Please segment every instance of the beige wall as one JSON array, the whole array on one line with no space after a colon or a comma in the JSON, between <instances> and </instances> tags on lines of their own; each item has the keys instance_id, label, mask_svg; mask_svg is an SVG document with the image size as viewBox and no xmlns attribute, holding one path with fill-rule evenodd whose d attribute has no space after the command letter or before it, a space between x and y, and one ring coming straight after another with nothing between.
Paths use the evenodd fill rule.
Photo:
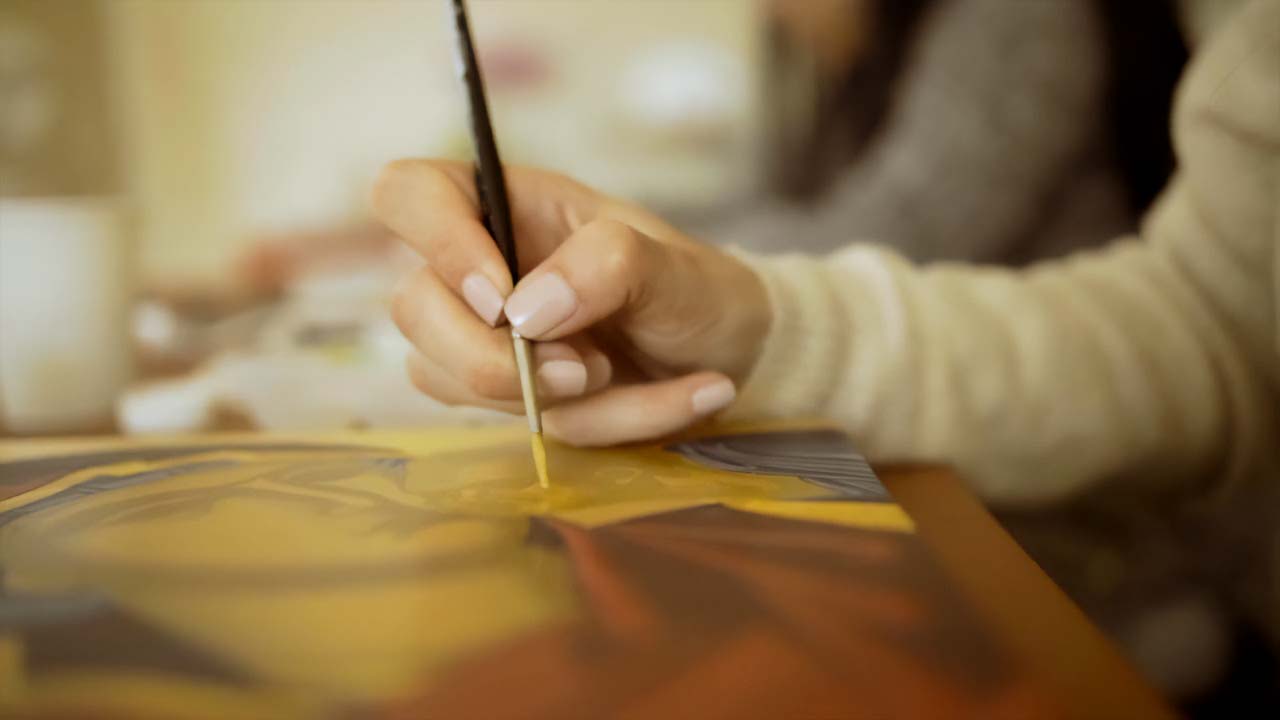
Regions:
<instances>
[{"instance_id":1,"label":"beige wall","mask_svg":"<svg viewBox=\"0 0 1280 720\"><path fill-rule=\"evenodd\" d=\"M114 193L119 188L118 151L105 70L108 51L101 3L88 0L3 0L0 4L0 82L4 87L0 100L0 196L100 195Z\"/></svg>"},{"instance_id":2,"label":"beige wall","mask_svg":"<svg viewBox=\"0 0 1280 720\"><path fill-rule=\"evenodd\" d=\"M364 190L382 163L397 156L450 153L466 146L462 99L453 74L452 41L442 0L114 0L109 3L116 93L121 105L129 185L142 216L142 270L145 277L171 283L181 279L209 280L224 272L231 257L255 233L348 222L362 215ZM495 120L506 159L554 166L625 194L660 203L705 202L742 190L751 174L756 99L752 71L759 53L756 8L739 0L473 0L473 27L482 46L488 38L525 38L554 59L555 92L496 97ZM691 144L662 146L636 140L617 86L636 53L669 42L697 41L732 59L743 92L732 95L736 108L713 153Z\"/></svg>"}]
</instances>

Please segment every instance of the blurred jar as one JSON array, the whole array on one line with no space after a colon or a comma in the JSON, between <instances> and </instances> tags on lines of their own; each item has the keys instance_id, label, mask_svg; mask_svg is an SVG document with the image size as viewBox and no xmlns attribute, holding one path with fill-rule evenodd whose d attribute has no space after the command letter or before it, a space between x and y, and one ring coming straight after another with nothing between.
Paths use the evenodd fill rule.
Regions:
<instances>
[{"instance_id":1,"label":"blurred jar","mask_svg":"<svg viewBox=\"0 0 1280 720\"><path fill-rule=\"evenodd\" d=\"M7 432L44 433L110 429L115 401L132 377L132 361L128 330L129 307L132 300L127 222L119 202L110 198L0 198L0 421Z\"/></svg>"},{"instance_id":2,"label":"blurred jar","mask_svg":"<svg viewBox=\"0 0 1280 720\"><path fill-rule=\"evenodd\" d=\"M6 0L0 8L0 429L10 433L49 433L109 429L115 399L132 375L127 323L131 293L132 245L124 210L111 119L103 2L97 1Z\"/></svg>"}]
</instances>

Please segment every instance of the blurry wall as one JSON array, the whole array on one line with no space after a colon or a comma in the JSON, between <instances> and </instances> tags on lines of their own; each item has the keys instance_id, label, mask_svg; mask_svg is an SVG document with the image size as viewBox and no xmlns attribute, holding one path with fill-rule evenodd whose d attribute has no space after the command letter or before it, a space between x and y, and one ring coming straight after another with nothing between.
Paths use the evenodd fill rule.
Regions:
<instances>
[{"instance_id":1,"label":"blurry wall","mask_svg":"<svg viewBox=\"0 0 1280 720\"><path fill-rule=\"evenodd\" d=\"M469 155L463 99L454 74L453 42L445 0L115 0L106 3L111 39L114 98L119 107L128 187L141 213L141 268L144 278L165 283L212 280L224 272L235 253L256 234L352 223L364 215L364 194L381 164L404 155ZM761 47L757 6L740 0L472 0L472 22L490 89L499 141L507 161L539 164L563 170L606 189L674 211L721 202L748 191L755 175L758 93L755 78Z\"/></svg>"},{"instance_id":2,"label":"blurry wall","mask_svg":"<svg viewBox=\"0 0 1280 720\"><path fill-rule=\"evenodd\" d=\"M88 2L50 2L46 0L3 0L0 4L0 196L105 195L119 190L118 151L108 96L107 50L102 5Z\"/></svg>"}]
</instances>

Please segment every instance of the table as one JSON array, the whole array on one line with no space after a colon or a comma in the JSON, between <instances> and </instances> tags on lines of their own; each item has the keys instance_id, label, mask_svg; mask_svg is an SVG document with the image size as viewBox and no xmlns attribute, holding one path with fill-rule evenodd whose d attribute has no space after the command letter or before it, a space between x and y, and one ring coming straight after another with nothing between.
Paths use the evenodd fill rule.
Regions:
<instances>
[{"instance_id":1,"label":"table","mask_svg":"<svg viewBox=\"0 0 1280 720\"><path fill-rule=\"evenodd\" d=\"M1173 713L1102 635L1018 546L951 471L924 466L888 465L877 469L880 478L915 524L915 536L951 582L953 605L969 605L1005 649L1007 656L1035 689L1069 717L1168 717ZM47 441L35 440L0 444L0 460L54 454L72 447L85 450L114 441ZM326 520L308 542L334 542L338 530ZM516 454L527 463L524 430L515 429ZM847 575L832 575L828 590L840 594L847 583ZM215 442L235 444L261 436L221 436ZM833 543L825 543L802 558L807 561ZM440 445L452 445L448 438L441 438ZM764 543L753 531L753 543ZM326 558L331 550L317 549ZM768 586L782 588L786 583Z\"/></svg>"},{"instance_id":2,"label":"table","mask_svg":"<svg viewBox=\"0 0 1280 720\"><path fill-rule=\"evenodd\" d=\"M917 523L917 532L950 576L967 594L986 620L1001 634L1011 651L1036 672L1073 717L1092 718L1174 717L1174 713L1099 630L1012 539L954 473L945 469L914 466L888 466L876 468L883 482Z\"/></svg>"}]
</instances>

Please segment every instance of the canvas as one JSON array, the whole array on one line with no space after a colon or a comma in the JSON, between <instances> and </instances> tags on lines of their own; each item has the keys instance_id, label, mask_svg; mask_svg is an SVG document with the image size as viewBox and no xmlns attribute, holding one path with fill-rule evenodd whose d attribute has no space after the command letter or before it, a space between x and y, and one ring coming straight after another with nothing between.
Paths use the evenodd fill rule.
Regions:
<instances>
[{"instance_id":1,"label":"canvas","mask_svg":"<svg viewBox=\"0 0 1280 720\"><path fill-rule=\"evenodd\" d=\"M1041 717L1053 715L915 537L912 523L843 434L818 424L717 426L660 444L603 450L550 446L551 487L537 485L526 433L517 427L289 438L207 438L98 444L89 448L9 446L0 461L0 710L32 715L128 717L839 718L927 714L933 717Z\"/></svg>"}]
</instances>

